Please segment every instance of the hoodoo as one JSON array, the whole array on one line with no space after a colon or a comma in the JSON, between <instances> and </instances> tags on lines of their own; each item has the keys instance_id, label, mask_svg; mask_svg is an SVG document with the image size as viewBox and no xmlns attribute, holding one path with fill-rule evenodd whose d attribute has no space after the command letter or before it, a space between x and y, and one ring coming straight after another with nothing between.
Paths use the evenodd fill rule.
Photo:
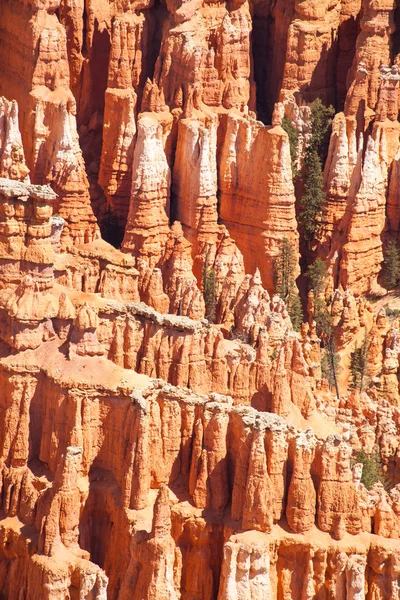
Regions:
<instances>
[{"instance_id":1,"label":"hoodoo","mask_svg":"<svg viewBox=\"0 0 400 600\"><path fill-rule=\"evenodd\" d=\"M400 8L395 0L0 0L0 600L400 600Z\"/></svg>"}]
</instances>

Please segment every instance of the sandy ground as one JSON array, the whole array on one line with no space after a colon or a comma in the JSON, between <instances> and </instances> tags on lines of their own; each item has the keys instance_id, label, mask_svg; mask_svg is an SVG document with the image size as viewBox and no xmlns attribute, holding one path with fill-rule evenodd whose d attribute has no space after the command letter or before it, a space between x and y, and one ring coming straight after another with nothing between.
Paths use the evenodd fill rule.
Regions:
<instances>
[{"instance_id":1,"label":"sandy ground","mask_svg":"<svg viewBox=\"0 0 400 600\"><path fill-rule=\"evenodd\" d=\"M41 368L53 379L59 383L68 386L74 385L78 387L89 386L115 391L119 388L143 391L151 383L151 379L145 375L139 374L132 370L123 369L105 357L98 357L94 360L90 357L83 357L75 355L72 361L67 358L66 354L55 340L41 345L37 350L27 350L16 355L11 355L0 360L9 367L19 367L36 372Z\"/></svg>"}]
</instances>

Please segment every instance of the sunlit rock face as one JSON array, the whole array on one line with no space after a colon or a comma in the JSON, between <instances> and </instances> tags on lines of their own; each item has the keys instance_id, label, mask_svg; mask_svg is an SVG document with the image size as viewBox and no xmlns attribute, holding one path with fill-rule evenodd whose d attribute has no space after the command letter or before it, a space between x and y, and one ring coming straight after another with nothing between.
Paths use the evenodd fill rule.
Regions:
<instances>
[{"instance_id":1,"label":"sunlit rock face","mask_svg":"<svg viewBox=\"0 0 400 600\"><path fill-rule=\"evenodd\" d=\"M225 2L125 0L1 0L0 9L0 595L5 600L314 600L390 600L400 596L400 393L400 327L396 294L387 295L382 269L388 242L399 238L399 123L398 10L394 0L234 0ZM311 103L318 98L336 108L323 165L324 206L313 242L304 245L299 220L306 149L311 137ZM291 244L290 277L298 282L304 317L300 328L292 319L292 298L279 289L277 273L284 238ZM319 256L328 269L321 292L308 290L304 277L305 265ZM326 307L326 331L318 321L322 301ZM295 158L288 119L299 140Z\"/></svg>"}]
</instances>

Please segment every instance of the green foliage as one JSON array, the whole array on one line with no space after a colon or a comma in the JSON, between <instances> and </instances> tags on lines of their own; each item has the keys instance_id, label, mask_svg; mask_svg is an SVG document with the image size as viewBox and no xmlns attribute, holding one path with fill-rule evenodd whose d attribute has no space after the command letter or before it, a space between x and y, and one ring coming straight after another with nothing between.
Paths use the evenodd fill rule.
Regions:
<instances>
[{"instance_id":1,"label":"green foliage","mask_svg":"<svg viewBox=\"0 0 400 600\"><path fill-rule=\"evenodd\" d=\"M333 319L326 301L322 295L325 286L326 278L326 265L319 257L308 269L306 275L308 279L310 288L314 290L314 313L313 317L316 324L316 330L324 346L321 362L322 375L328 382L330 387L335 387L336 394L339 399L338 374L340 370L340 357L336 350L334 335Z\"/></svg>"},{"instance_id":2,"label":"green foliage","mask_svg":"<svg viewBox=\"0 0 400 600\"><path fill-rule=\"evenodd\" d=\"M379 482L382 483L386 490L390 490L392 483L383 469L379 452L376 450L368 455L362 448L356 456L356 462L363 464L363 469L361 481L369 491L374 484Z\"/></svg>"},{"instance_id":3,"label":"green foliage","mask_svg":"<svg viewBox=\"0 0 400 600\"><path fill-rule=\"evenodd\" d=\"M386 247L384 251L383 271L384 275L384 284L387 289L394 289L397 285L400 279L400 252L394 240L390 240Z\"/></svg>"},{"instance_id":4,"label":"green foliage","mask_svg":"<svg viewBox=\"0 0 400 600\"><path fill-rule=\"evenodd\" d=\"M327 274L327 270L325 262L321 258L317 258L310 266L309 264L306 274L308 281L310 289L314 290L315 295L317 296L322 293L324 289L326 284Z\"/></svg>"},{"instance_id":5,"label":"green foliage","mask_svg":"<svg viewBox=\"0 0 400 600\"><path fill-rule=\"evenodd\" d=\"M300 297L298 293L295 293L290 301L288 309L292 324L295 331L300 331L303 320L303 312Z\"/></svg>"},{"instance_id":6,"label":"green foliage","mask_svg":"<svg viewBox=\"0 0 400 600\"><path fill-rule=\"evenodd\" d=\"M297 258L296 253L289 239L285 236L281 242L279 252L274 264L274 272L276 292L285 302L295 330L299 331L303 320L303 316L301 304L298 291L295 280L296 269L297 265Z\"/></svg>"},{"instance_id":7,"label":"green foliage","mask_svg":"<svg viewBox=\"0 0 400 600\"><path fill-rule=\"evenodd\" d=\"M364 368L363 367L363 360L361 348L357 348L351 353L350 366L351 379L350 384L350 388L362 390L362 376Z\"/></svg>"},{"instance_id":8,"label":"green foliage","mask_svg":"<svg viewBox=\"0 0 400 600\"><path fill-rule=\"evenodd\" d=\"M325 203L325 195L323 191L323 163L325 159L330 128L334 114L334 109L332 106L326 107L320 99L316 99L311 106L311 114L310 119L311 131L311 135L306 147L304 161L305 169L304 190L304 194L301 201L301 210L299 216L299 220L305 240L309 245L318 230L320 219Z\"/></svg>"},{"instance_id":9,"label":"green foliage","mask_svg":"<svg viewBox=\"0 0 400 600\"><path fill-rule=\"evenodd\" d=\"M311 115L310 119L311 129L311 136L305 152L311 152L316 151L322 162L325 160L325 155L329 138L329 134L335 112L333 106L326 107L321 100L318 98L311 104Z\"/></svg>"},{"instance_id":10,"label":"green foliage","mask_svg":"<svg viewBox=\"0 0 400 600\"><path fill-rule=\"evenodd\" d=\"M327 379L330 387L335 387L337 398L339 398L338 374L340 370L340 357L336 350L336 346L334 336L333 320L327 304L324 299L320 297L316 297L314 303L314 319L316 323L316 327L317 333L323 343L324 347L321 362L321 368L323 377Z\"/></svg>"},{"instance_id":11,"label":"green foliage","mask_svg":"<svg viewBox=\"0 0 400 600\"><path fill-rule=\"evenodd\" d=\"M340 370L340 357L336 350L333 341L327 345L322 354L321 363L321 367L322 375L328 382L330 387L335 387L336 395L339 399L339 389L337 377Z\"/></svg>"},{"instance_id":12,"label":"green foliage","mask_svg":"<svg viewBox=\"0 0 400 600\"><path fill-rule=\"evenodd\" d=\"M386 312L386 316L390 318L398 318L400 315L400 310L398 309L393 309L389 307L386 307L385 312Z\"/></svg>"},{"instance_id":13,"label":"green foliage","mask_svg":"<svg viewBox=\"0 0 400 600\"><path fill-rule=\"evenodd\" d=\"M332 317L328 308L328 306L323 296L326 285L327 271L326 265L322 259L318 258L307 268L306 277L308 281L309 287L314 293L314 319L316 323L317 334L326 341L332 337L333 332Z\"/></svg>"},{"instance_id":14,"label":"green foliage","mask_svg":"<svg viewBox=\"0 0 400 600\"><path fill-rule=\"evenodd\" d=\"M353 389L363 390L364 383L365 379L365 373L367 364L368 342L367 336L365 336L363 343L360 348L356 346L350 357L350 375L351 373L350 387Z\"/></svg>"},{"instance_id":15,"label":"green foliage","mask_svg":"<svg viewBox=\"0 0 400 600\"><path fill-rule=\"evenodd\" d=\"M298 153L298 137L296 129L293 124L291 120L285 116L282 121L282 127L288 135L289 140L291 160L293 180L297 177L298 173L297 165Z\"/></svg>"},{"instance_id":16,"label":"green foliage","mask_svg":"<svg viewBox=\"0 0 400 600\"><path fill-rule=\"evenodd\" d=\"M238 330L237 328L233 327L231 327L229 338L232 340L238 340L242 342L247 344L251 344L251 339L250 335Z\"/></svg>"},{"instance_id":17,"label":"green foliage","mask_svg":"<svg viewBox=\"0 0 400 600\"><path fill-rule=\"evenodd\" d=\"M335 342L332 336L327 340L327 342L323 352L321 362L321 367L322 375L328 382L330 387L334 387L335 388L337 399L340 396L338 382L338 374L341 368L340 361L340 357L336 350Z\"/></svg>"},{"instance_id":18,"label":"green foliage","mask_svg":"<svg viewBox=\"0 0 400 600\"><path fill-rule=\"evenodd\" d=\"M332 335L333 329L332 321L332 317L330 313L327 305L325 301L321 298L317 297L314 302L314 319L316 323L316 327L318 336L323 338L326 342Z\"/></svg>"},{"instance_id":19,"label":"green foliage","mask_svg":"<svg viewBox=\"0 0 400 600\"><path fill-rule=\"evenodd\" d=\"M274 271L276 287L276 292L285 302L295 286L294 276L297 264L296 253L289 239L285 235L280 244L279 253L274 264Z\"/></svg>"},{"instance_id":20,"label":"green foliage","mask_svg":"<svg viewBox=\"0 0 400 600\"><path fill-rule=\"evenodd\" d=\"M208 268L208 256L203 265L202 275L203 293L204 300L205 304L205 316L207 320L211 323L215 323L216 313L216 274L214 268Z\"/></svg>"},{"instance_id":21,"label":"green foliage","mask_svg":"<svg viewBox=\"0 0 400 600\"><path fill-rule=\"evenodd\" d=\"M299 214L299 220L305 240L309 243L313 240L319 225L319 221L318 217L321 215L325 201L325 196L323 192L323 185L322 164L317 152L315 149L306 152L305 159L305 177L304 194L301 200L301 210Z\"/></svg>"}]
</instances>

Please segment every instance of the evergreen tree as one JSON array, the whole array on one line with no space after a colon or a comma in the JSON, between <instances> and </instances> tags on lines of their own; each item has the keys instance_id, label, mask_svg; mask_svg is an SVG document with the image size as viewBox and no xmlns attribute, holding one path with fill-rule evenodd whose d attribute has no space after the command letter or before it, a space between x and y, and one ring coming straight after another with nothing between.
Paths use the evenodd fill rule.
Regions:
<instances>
[{"instance_id":1,"label":"evergreen tree","mask_svg":"<svg viewBox=\"0 0 400 600\"><path fill-rule=\"evenodd\" d=\"M317 296L322 293L324 289L326 284L327 272L326 264L321 258L317 258L308 268L306 274L308 281L310 289L314 290L315 295Z\"/></svg>"},{"instance_id":2,"label":"evergreen tree","mask_svg":"<svg viewBox=\"0 0 400 600\"><path fill-rule=\"evenodd\" d=\"M327 379L330 386L335 388L337 398L340 397L338 379L338 374L340 370L340 357L336 350L336 345L334 337L334 333L333 320L326 303L322 298L316 298L314 306L314 319L316 323L317 332L324 346L324 350L321 362L321 368L323 377Z\"/></svg>"},{"instance_id":3,"label":"evergreen tree","mask_svg":"<svg viewBox=\"0 0 400 600\"><path fill-rule=\"evenodd\" d=\"M376 448L371 454L367 454L362 448L356 456L356 462L361 463L363 466L361 481L369 491L374 484L379 482L382 483L387 492L390 490L392 486L390 479L383 469L379 452Z\"/></svg>"},{"instance_id":4,"label":"evergreen tree","mask_svg":"<svg viewBox=\"0 0 400 600\"><path fill-rule=\"evenodd\" d=\"M299 221L305 241L309 244L313 239L317 231L319 224L319 218L323 210L325 200L325 196L323 190L323 185L322 166L321 161L316 150L306 151L305 160L305 177L304 194L301 200L301 210L299 214Z\"/></svg>"},{"instance_id":5,"label":"evergreen tree","mask_svg":"<svg viewBox=\"0 0 400 600\"><path fill-rule=\"evenodd\" d=\"M314 301L314 320L316 323L316 328L318 336L322 338L326 342L333 334L332 317L330 313L327 305L324 299L317 297Z\"/></svg>"},{"instance_id":6,"label":"evergreen tree","mask_svg":"<svg viewBox=\"0 0 400 600\"><path fill-rule=\"evenodd\" d=\"M292 324L295 331L300 331L303 320L303 313L300 296L298 292L295 292L290 300L288 309Z\"/></svg>"},{"instance_id":7,"label":"evergreen tree","mask_svg":"<svg viewBox=\"0 0 400 600\"><path fill-rule=\"evenodd\" d=\"M340 396L338 381L338 374L340 370L340 357L336 350L334 340L332 336L331 336L328 341L323 352L321 362L321 369L323 377L328 381L330 387L334 387L338 400Z\"/></svg>"},{"instance_id":8,"label":"evergreen tree","mask_svg":"<svg viewBox=\"0 0 400 600\"><path fill-rule=\"evenodd\" d=\"M323 260L318 257L308 268L306 274L310 290L313 290L314 294L314 320L316 323L317 334L326 342L333 334L332 318L323 294L326 284L327 271L326 266Z\"/></svg>"},{"instance_id":9,"label":"evergreen tree","mask_svg":"<svg viewBox=\"0 0 400 600\"><path fill-rule=\"evenodd\" d=\"M205 318L211 323L215 323L216 313L216 274L214 268L208 268L208 254L203 265L202 274L203 294L205 305Z\"/></svg>"},{"instance_id":10,"label":"evergreen tree","mask_svg":"<svg viewBox=\"0 0 400 600\"><path fill-rule=\"evenodd\" d=\"M316 324L316 331L322 342L324 347L321 363L322 376L327 379L330 386L335 388L337 398L339 398L339 391L338 374L340 370L340 357L336 350L336 346L334 334L335 330L333 324L333 319L326 301L323 295L326 285L327 271L325 263L322 259L318 258L308 267L306 274L310 289L314 290L314 320Z\"/></svg>"},{"instance_id":11,"label":"evergreen tree","mask_svg":"<svg viewBox=\"0 0 400 600\"><path fill-rule=\"evenodd\" d=\"M357 348L351 353L350 362L350 373L351 375L350 388L355 389L361 389L361 379L362 365L361 348Z\"/></svg>"},{"instance_id":12,"label":"evergreen tree","mask_svg":"<svg viewBox=\"0 0 400 600\"><path fill-rule=\"evenodd\" d=\"M356 346L350 357L350 371L351 375L350 386L353 389L363 390L364 383L365 379L365 374L367 363L368 343L367 336L365 336L362 346L359 348Z\"/></svg>"},{"instance_id":13,"label":"evergreen tree","mask_svg":"<svg viewBox=\"0 0 400 600\"><path fill-rule=\"evenodd\" d=\"M297 178L298 172L297 166L298 154L298 137L296 129L293 124L291 120L285 116L282 121L282 127L288 135L290 148L291 162L293 179Z\"/></svg>"},{"instance_id":14,"label":"evergreen tree","mask_svg":"<svg viewBox=\"0 0 400 600\"><path fill-rule=\"evenodd\" d=\"M400 252L396 245L396 242L392 239L388 243L384 252L383 273L384 271L384 284L386 288L390 290L396 287L400 279Z\"/></svg>"},{"instance_id":15,"label":"evergreen tree","mask_svg":"<svg viewBox=\"0 0 400 600\"><path fill-rule=\"evenodd\" d=\"M311 106L311 114L310 118L311 134L306 147L304 161L305 168L304 193L300 205L299 222L301 226L303 235L305 240L309 246L318 230L320 223L320 218L324 208L325 200L325 195L323 191L323 178L322 174L329 136L329 132L334 114L333 106L325 107L320 99L316 99Z\"/></svg>"},{"instance_id":16,"label":"evergreen tree","mask_svg":"<svg viewBox=\"0 0 400 600\"><path fill-rule=\"evenodd\" d=\"M309 152L316 151L322 163L325 161L326 153L329 140L329 134L335 112L334 108L332 106L326 107L321 100L318 98L311 104L311 114L310 118L311 132L311 136L306 149Z\"/></svg>"},{"instance_id":17,"label":"evergreen tree","mask_svg":"<svg viewBox=\"0 0 400 600\"><path fill-rule=\"evenodd\" d=\"M308 267L306 274L310 290L313 290L314 294L314 318L316 325L317 333L325 342L330 339L333 334L333 329L332 318L323 294L326 286L327 270L326 265L322 259L318 258Z\"/></svg>"},{"instance_id":18,"label":"evergreen tree","mask_svg":"<svg viewBox=\"0 0 400 600\"><path fill-rule=\"evenodd\" d=\"M297 261L296 253L289 239L285 236L281 242L278 256L274 264L274 272L276 289L276 293L285 301L294 329L299 332L303 318L303 314L299 295L295 280Z\"/></svg>"},{"instance_id":19,"label":"evergreen tree","mask_svg":"<svg viewBox=\"0 0 400 600\"><path fill-rule=\"evenodd\" d=\"M297 263L296 254L290 241L285 235L280 244L279 253L275 262L274 265L276 288L276 293L285 301L286 301L294 285L294 277Z\"/></svg>"}]
</instances>

